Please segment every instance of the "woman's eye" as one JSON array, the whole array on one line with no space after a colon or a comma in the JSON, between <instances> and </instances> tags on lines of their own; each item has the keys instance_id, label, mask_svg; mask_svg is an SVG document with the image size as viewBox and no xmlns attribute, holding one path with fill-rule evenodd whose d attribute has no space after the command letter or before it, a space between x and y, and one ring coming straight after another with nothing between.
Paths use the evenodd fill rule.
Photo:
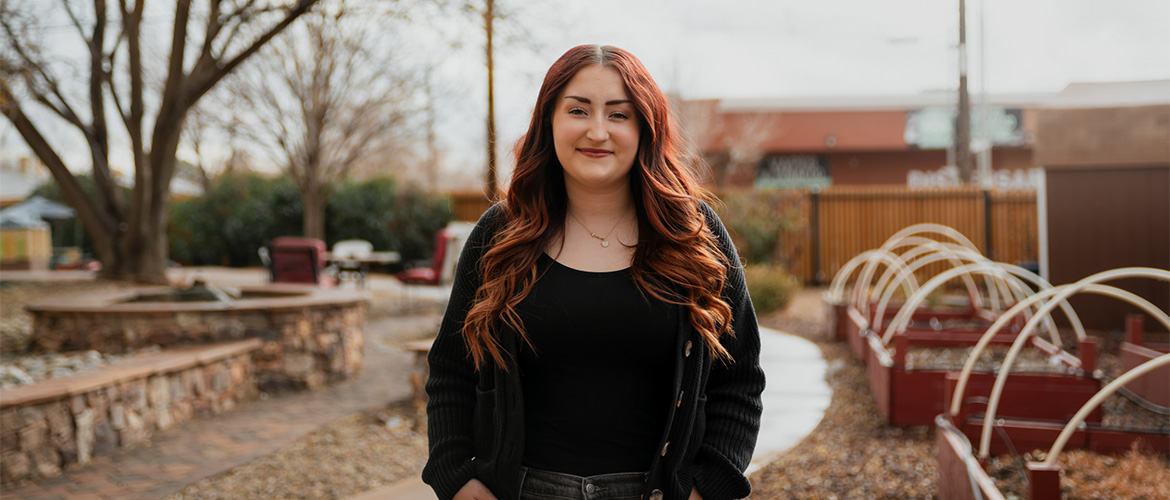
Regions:
<instances>
[{"instance_id":1,"label":"woman's eye","mask_svg":"<svg viewBox=\"0 0 1170 500\"><path fill-rule=\"evenodd\" d=\"M577 107L575 108L571 108L568 112L569 114L576 115L587 115L586 111L582 108Z\"/></svg>"},{"instance_id":2,"label":"woman's eye","mask_svg":"<svg viewBox=\"0 0 1170 500\"><path fill-rule=\"evenodd\" d=\"M615 119L628 119L628 115L626 113L622 112L616 112L612 114L611 113L611 117Z\"/></svg>"}]
</instances>

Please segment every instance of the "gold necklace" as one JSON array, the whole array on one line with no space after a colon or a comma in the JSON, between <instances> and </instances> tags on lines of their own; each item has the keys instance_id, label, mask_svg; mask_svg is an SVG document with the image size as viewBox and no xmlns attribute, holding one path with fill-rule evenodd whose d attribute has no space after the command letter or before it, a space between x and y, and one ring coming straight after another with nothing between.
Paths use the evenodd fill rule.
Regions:
<instances>
[{"instance_id":1,"label":"gold necklace","mask_svg":"<svg viewBox=\"0 0 1170 500\"><path fill-rule=\"evenodd\" d=\"M571 217L594 238L599 240L602 247L608 249L609 243L607 239L610 234L612 234L616 227L625 217L624 215L617 220L614 225L604 237L598 235L593 232L569 210L567 210L570 217Z\"/></svg>"}]
</instances>

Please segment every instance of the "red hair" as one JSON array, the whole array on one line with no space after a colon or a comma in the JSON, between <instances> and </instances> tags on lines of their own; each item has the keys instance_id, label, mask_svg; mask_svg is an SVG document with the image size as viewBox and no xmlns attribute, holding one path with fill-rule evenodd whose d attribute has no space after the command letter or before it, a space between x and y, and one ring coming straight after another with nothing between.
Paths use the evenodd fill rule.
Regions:
<instances>
[{"instance_id":1,"label":"red hair","mask_svg":"<svg viewBox=\"0 0 1170 500\"><path fill-rule=\"evenodd\" d=\"M731 308L721 297L728 262L707 226L700 199L707 197L683 159L683 148L671 116L669 101L637 58L625 51L611 46L583 45L570 49L550 67L540 90L527 133L521 138L516 148L517 165L503 203L505 220L483 258L483 280L463 326L463 337L478 370L489 355L498 366L507 368L497 336L499 328L507 324L527 340L525 329L515 309L531 290L538 277L537 260L551 241L563 231L568 202L562 168L556 156L552 134L552 113L560 93L576 73L588 65L600 65L617 70L638 113L641 131L638 152L629 176L639 227L639 236L630 273L641 291L664 301L684 306L694 327L701 334L712 357L730 361L730 355L719 342L720 335L731 334Z\"/></svg>"}]
</instances>

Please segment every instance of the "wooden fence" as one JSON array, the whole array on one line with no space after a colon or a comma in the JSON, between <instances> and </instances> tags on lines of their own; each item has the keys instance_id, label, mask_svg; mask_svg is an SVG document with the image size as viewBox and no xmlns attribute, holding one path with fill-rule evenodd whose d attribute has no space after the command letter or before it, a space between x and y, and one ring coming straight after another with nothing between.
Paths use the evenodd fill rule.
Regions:
<instances>
[{"instance_id":1,"label":"wooden fence","mask_svg":"<svg viewBox=\"0 0 1170 500\"><path fill-rule=\"evenodd\" d=\"M1038 261L1036 197L1032 191L984 191L976 187L937 189L911 189L903 187L832 187L816 193L802 190L788 191L772 202L777 216L789 218L792 228L782 233L777 254L793 274L807 283L827 283L845 263L861 252L878 247L897 231L916 223L936 223L948 226L963 234L986 256L995 261L1011 263ZM490 205L480 192L451 194L457 220L474 221Z\"/></svg>"},{"instance_id":2,"label":"wooden fence","mask_svg":"<svg viewBox=\"0 0 1170 500\"><path fill-rule=\"evenodd\" d=\"M451 200L453 215L453 220L467 222L476 222L479 218L492 204L482 191L463 191L447 193Z\"/></svg>"},{"instance_id":3,"label":"wooden fence","mask_svg":"<svg viewBox=\"0 0 1170 500\"><path fill-rule=\"evenodd\" d=\"M791 255L792 271L807 282L829 282L842 265L859 253L879 247L889 237L903 228L917 223L936 223L951 227L966 237L986 256L995 261L1011 263L1034 261L1038 260L1036 200L1034 192L986 192L976 188L932 189L837 187L809 194L809 224L794 231L790 238L809 241L807 253Z\"/></svg>"}]
</instances>

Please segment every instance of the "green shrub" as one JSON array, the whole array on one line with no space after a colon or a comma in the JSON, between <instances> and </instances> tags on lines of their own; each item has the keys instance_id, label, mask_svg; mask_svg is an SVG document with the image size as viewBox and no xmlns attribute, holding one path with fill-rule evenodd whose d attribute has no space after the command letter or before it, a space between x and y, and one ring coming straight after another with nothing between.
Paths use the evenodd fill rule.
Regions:
<instances>
[{"instance_id":1,"label":"green shrub","mask_svg":"<svg viewBox=\"0 0 1170 500\"><path fill-rule=\"evenodd\" d=\"M795 293L801 286L799 280L787 272L782 266L766 264L750 264L745 267L745 273L751 299L757 314L764 314L783 309L790 301Z\"/></svg>"},{"instance_id":2,"label":"green shrub","mask_svg":"<svg viewBox=\"0 0 1170 500\"><path fill-rule=\"evenodd\" d=\"M222 176L200 197L177 202L172 205L168 234L172 259L186 265L256 266L260 264L257 250L279 236L302 235L303 205L300 193L287 176L267 178L254 173L236 173ZM393 178L383 177L359 182L346 182L337 186L325 209L327 247L344 238L369 240L377 250L398 250L404 262L427 259L432 252L434 234L447 224L453 215L447 198L422 192L412 187L401 187Z\"/></svg>"},{"instance_id":3,"label":"green shrub","mask_svg":"<svg viewBox=\"0 0 1170 500\"><path fill-rule=\"evenodd\" d=\"M783 232L795 227L795 214L779 212L779 208L785 196L783 192L776 190L761 190L746 192L730 192L722 195L715 208L728 230L742 258L749 263L766 263L778 260L778 248Z\"/></svg>"},{"instance_id":4,"label":"green shrub","mask_svg":"<svg viewBox=\"0 0 1170 500\"><path fill-rule=\"evenodd\" d=\"M340 240L357 238L370 241L376 250L394 250L399 252L403 263L429 259L434 249L434 238L437 231L447 225L453 214L449 198L424 192L413 186L401 186L391 177L381 177L359 182L349 182L342 184L331 198L326 209L326 225L327 243L331 245Z\"/></svg>"},{"instance_id":5,"label":"green shrub","mask_svg":"<svg viewBox=\"0 0 1170 500\"><path fill-rule=\"evenodd\" d=\"M267 178L254 173L227 173L216 180L208 191L199 197L180 201L172 204L168 231L171 259L187 265L255 266L260 264L257 250L277 236L301 234L303 208L299 192L287 177Z\"/></svg>"}]
</instances>

